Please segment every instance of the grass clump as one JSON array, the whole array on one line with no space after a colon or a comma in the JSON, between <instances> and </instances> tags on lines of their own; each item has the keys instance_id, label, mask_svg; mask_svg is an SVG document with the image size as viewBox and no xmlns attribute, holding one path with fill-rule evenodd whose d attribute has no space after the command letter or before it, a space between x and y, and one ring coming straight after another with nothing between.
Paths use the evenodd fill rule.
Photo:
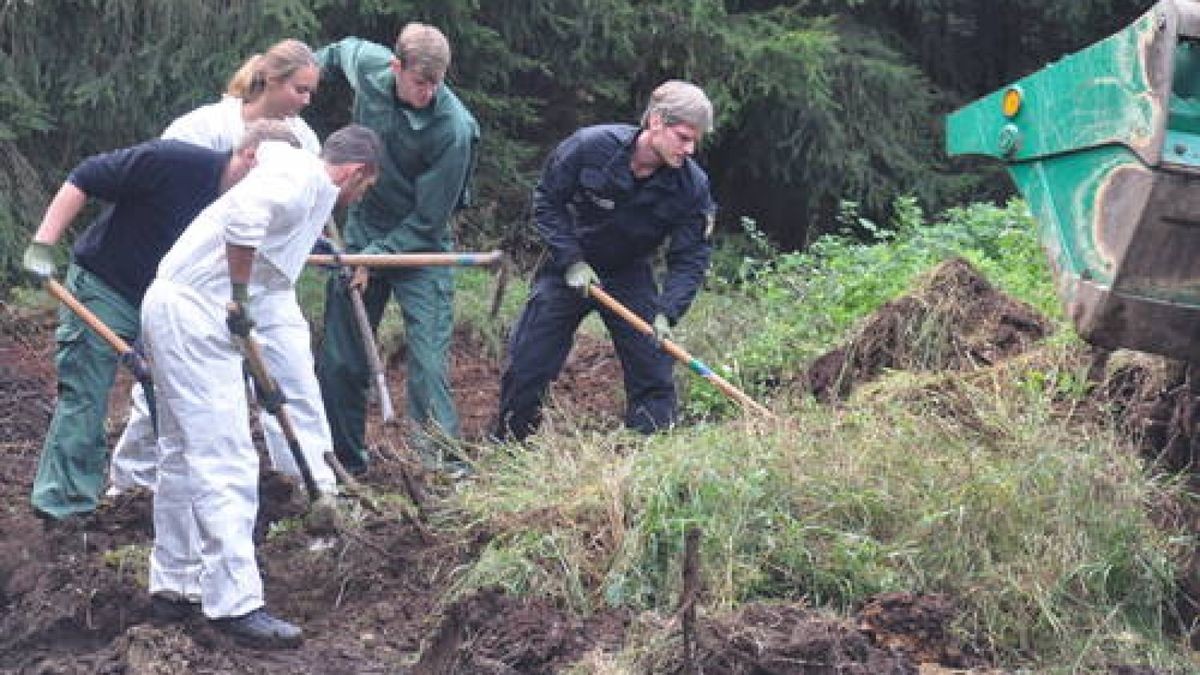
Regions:
<instances>
[{"instance_id":1,"label":"grass clump","mask_svg":"<svg viewBox=\"0 0 1200 675\"><path fill-rule=\"evenodd\" d=\"M715 612L759 599L799 601L844 614L873 594L889 591L946 593L960 608L955 629L964 643L1008 667L1093 669L1117 662L1177 667L1186 659L1168 637L1179 557L1191 544L1185 532L1160 530L1149 521L1145 505L1181 498L1180 486L1148 477L1123 441L1079 411L1086 403L1073 381L1086 361L1076 349L1052 345L1016 361L972 374L897 375L862 389L841 409L801 401L784 410L784 421L700 425L649 438L617 434L545 434L529 446L485 459L481 478L457 502L462 520L494 534L481 558L460 574L460 590L499 584L515 592L553 597L584 612L603 605L670 613L679 596L684 533L693 526L703 529L704 605Z\"/></svg>"}]
</instances>

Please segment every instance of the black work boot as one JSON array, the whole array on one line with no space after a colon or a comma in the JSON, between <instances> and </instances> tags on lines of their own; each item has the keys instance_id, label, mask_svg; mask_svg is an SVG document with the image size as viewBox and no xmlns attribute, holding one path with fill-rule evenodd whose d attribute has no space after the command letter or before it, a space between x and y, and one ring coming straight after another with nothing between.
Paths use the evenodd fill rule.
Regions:
<instances>
[{"instance_id":1,"label":"black work boot","mask_svg":"<svg viewBox=\"0 0 1200 675\"><path fill-rule=\"evenodd\" d=\"M233 637L238 643L248 647L266 649L293 648L299 646L303 641L303 631L297 626L272 616L261 607L239 617L230 617L210 620L212 624L219 630Z\"/></svg>"},{"instance_id":2,"label":"black work boot","mask_svg":"<svg viewBox=\"0 0 1200 675\"><path fill-rule=\"evenodd\" d=\"M161 622L179 622L188 620L201 614L199 602L195 602L177 593L169 592L159 592L151 595L150 604L150 613L153 620Z\"/></svg>"}]
</instances>

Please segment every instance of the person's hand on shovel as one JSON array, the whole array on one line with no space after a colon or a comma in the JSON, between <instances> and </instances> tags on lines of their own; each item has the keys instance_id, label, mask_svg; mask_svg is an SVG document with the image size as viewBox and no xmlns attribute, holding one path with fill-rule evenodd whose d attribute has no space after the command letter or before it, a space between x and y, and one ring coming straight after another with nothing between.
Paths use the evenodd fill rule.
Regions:
<instances>
[{"instance_id":1,"label":"person's hand on shovel","mask_svg":"<svg viewBox=\"0 0 1200 675\"><path fill-rule=\"evenodd\" d=\"M369 275L370 269L365 266L356 266L353 270L347 282L349 288L358 290L360 293L364 293L369 283Z\"/></svg>"},{"instance_id":2,"label":"person's hand on shovel","mask_svg":"<svg viewBox=\"0 0 1200 675\"><path fill-rule=\"evenodd\" d=\"M664 340L673 340L673 333L671 324L668 318L662 313L657 313L654 318L652 324L654 338L657 346L661 348Z\"/></svg>"},{"instance_id":3,"label":"person's hand on shovel","mask_svg":"<svg viewBox=\"0 0 1200 675\"><path fill-rule=\"evenodd\" d=\"M26 249L24 253L22 262L24 269L39 278L44 278L54 276L56 272L56 265L53 245L33 240Z\"/></svg>"},{"instance_id":4,"label":"person's hand on shovel","mask_svg":"<svg viewBox=\"0 0 1200 675\"><path fill-rule=\"evenodd\" d=\"M226 323L232 335L247 339L255 323L250 316L247 308L248 300L248 284L233 283L231 301L227 307L227 314Z\"/></svg>"},{"instance_id":5,"label":"person's hand on shovel","mask_svg":"<svg viewBox=\"0 0 1200 675\"><path fill-rule=\"evenodd\" d=\"M586 298L589 294L588 289L590 285L600 285L600 279L592 267L586 262L580 261L572 264L567 268L564 274L564 281L568 287L577 290L580 294Z\"/></svg>"}]
</instances>

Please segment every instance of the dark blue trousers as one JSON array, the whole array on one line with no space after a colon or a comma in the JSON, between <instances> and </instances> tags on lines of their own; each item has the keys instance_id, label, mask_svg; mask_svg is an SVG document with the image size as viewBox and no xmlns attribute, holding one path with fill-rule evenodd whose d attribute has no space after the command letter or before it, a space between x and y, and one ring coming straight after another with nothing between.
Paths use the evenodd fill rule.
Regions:
<instances>
[{"instance_id":1,"label":"dark blue trousers","mask_svg":"<svg viewBox=\"0 0 1200 675\"><path fill-rule=\"evenodd\" d=\"M637 331L622 319L566 285L559 270L543 269L535 277L527 303L511 335L506 366L502 376L498 416L492 432L500 439L524 439L535 431L541 419L541 408L551 382L557 378L573 344L574 334L582 320L593 310L598 310L611 337L622 366L627 405L625 422L628 427L646 433L667 428L676 421L677 402L672 375L673 359L657 348L653 338ZM650 264L639 265L614 273L599 272L602 288L641 318L651 323L658 308L658 291Z\"/></svg>"}]
</instances>

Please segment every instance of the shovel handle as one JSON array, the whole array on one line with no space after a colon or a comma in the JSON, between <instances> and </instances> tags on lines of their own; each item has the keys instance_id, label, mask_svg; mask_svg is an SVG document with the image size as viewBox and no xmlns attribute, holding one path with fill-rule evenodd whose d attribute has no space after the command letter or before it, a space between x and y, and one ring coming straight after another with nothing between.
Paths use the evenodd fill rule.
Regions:
<instances>
[{"instance_id":1,"label":"shovel handle","mask_svg":"<svg viewBox=\"0 0 1200 675\"><path fill-rule=\"evenodd\" d=\"M395 416L395 412L387 385L385 371L374 339L372 330L360 289L351 285L348 290L356 324L367 361L369 370L375 385L379 399L382 419L385 423L391 421Z\"/></svg>"},{"instance_id":2,"label":"shovel handle","mask_svg":"<svg viewBox=\"0 0 1200 675\"><path fill-rule=\"evenodd\" d=\"M94 331L120 354L124 354L133 351L130 345L126 342L84 305L66 288L62 284L52 277L44 277L44 286L49 293L77 315Z\"/></svg>"},{"instance_id":3,"label":"shovel handle","mask_svg":"<svg viewBox=\"0 0 1200 675\"><path fill-rule=\"evenodd\" d=\"M103 321L84 305L65 287L51 276L45 276L42 281L48 293L70 309L118 353L120 363L125 366L141 386L146 397L152 427L157 435L158 423L152 378L148 362L141 352L135 349L106 325Z\"/></svg>"},{"instance_id":4,"label":"shovel handle","mask_svg":"<svg viewBox=\"0 0 1200 675\"><path fill-rule=\"evenodd\" d=\"M372 254L310 254L307 259L308 264L328 266L335 265L376 268L391 267L481 266L486 267L498 265L503 258L503 252L499 250L487 252L430 253Z\"/></svg>"},{"instance_id":5,"label":"shovel handle","mask_svg":"<svg viewBox=\"0 0 1200 675\"><path fill-rule=\"evenodd\" d=\"M775 418L774 414L768 409L754 400L711 370L708 366L671 340L663 339L660 348L677 360L686 365L694 372L709 381L727 396L745 408L771 419ZM651 337L655 336L652 326L593 283L587 287L589 294L601 304L625 320L638 331Z\"/></svg>"},{"instance_id":6,"label":"shovel handle","mask_svg":"<svg viewBox=\"0 0 1200 675\"><path fill-rule=\"evenodd\" d=\"M151 386L150 370L144 356L113 331L97 316L82 303L64 286L53 277L47 276L43 279L47 292L70 309L119 354L121 363L126 366L148 393Z\"/></svg>"},{"instance_id":7,"label":"shovel handle","mask_svg":"<svg viewBox=\"0 0 1200 675\"><path fill-rule=\"evenodd\" d=\"M234 335L234 340L240 348L255 386L265 392L267 398L283 399L278 384L267 370L260 346L253 337ZM319 495L319 490L306 457L303 452L290 417L287 413L286 404L280 404L272 413L276 418L288 444L289 448L303 480L310 501L315 501ZM231 302L227 309L231 312L239 311L241 306Z\"/></svg>"}]
</instances>

